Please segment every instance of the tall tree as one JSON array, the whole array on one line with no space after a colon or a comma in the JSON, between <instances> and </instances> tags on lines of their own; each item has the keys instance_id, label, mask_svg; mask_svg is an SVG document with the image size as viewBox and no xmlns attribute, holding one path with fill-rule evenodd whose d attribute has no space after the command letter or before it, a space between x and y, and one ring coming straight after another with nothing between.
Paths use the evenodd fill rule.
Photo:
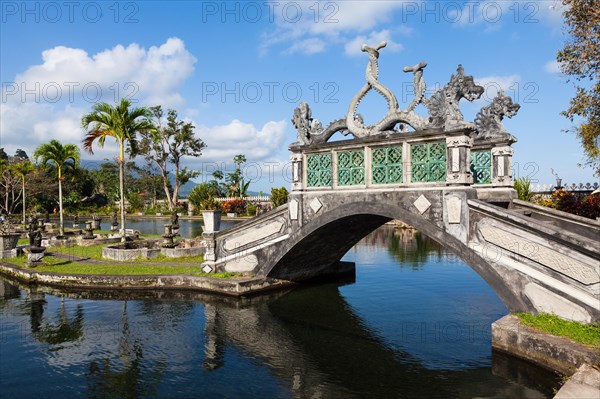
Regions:
<instances>
[{"instance_id":1,"label":"tall tree","mask_svg":"<svg viewBox=\"0 0 600 399\"><path fill-rule=\"evenodd\" d=\"M154 130L154 126L150 120L152 113L148 108L142 107L130 109L131 103L128 99L122 99L118 105L112 106L104 102L96 103L92 108L92 112L82 117L82 126L87 132L83 142L83 148L92 155L93 153L93 143L97 140L100 147L104 146L106 137L111 137L115 139L119 146L119 156L117 160L119 167L119 183L120 203L121 225L121 240L126 242L125 221L125 192L124 185L125 147L129 144L130 148L135 149L136 143L136 134L148 130Z\"/></svg>"},{"instance_id":2,"label":"tall tree","mask_svg":"<svg viewBox=\"0 0 600 399\"><path fill-rule=\"evenodd\" d=\"M60 235L64 235L64 227L63 206L62 191L63 169L68 167L75 168L79 162L80 158L80 153L79 149L76 145L70 144L62 145L58 140L51 140L49 144L42 144L36 149L34 155L36 162L39 160L40 164L45 166L50 162L54 163L57 170L59 193L59 213L60 223L59 227Z\"/></svg>"},{"instance_id":3,"label":"tall tree","mask_svg":"<svg viewBox=\"0 0 600 399\"><path fill-rule=\"evenodd\" d=\"M200 138L195 137L194 131L195 127L192 123L179 120L177 112L172 109L167 110L166 124L164 120L164 112L161 106L151 107L154 116L156 129L151 131L142 132L140 142L136 149L138 154L142 154L148 163L156 165L160 170L162 178L164 191L167 198L169 209L174 209L176 205L180 187L199 175L199 172L191 170L181 165L184 156L200 157L206 145ZM174 167L174 179L172 191L170 190L169 171L169 164Z\"/></svg>"},{"instance_id":4,"label":"tall tree","mask_svg":"<svg viewBox=\"0 0 600 399\"><path fill-rule=\"evenodd\" d=\"M12 166L13 171L19 176L21 177L22 189L22 222L25 226L26 220L26 197L25 178L28 174L32 173L35 169L29 160L25 160L17 163Z\"/></svg>"},{"instance_id":5,"label":"tall tree","mask_svg":"<svg viewBox=\"0 0 600 399\"><path fill-rule=\"evenodd\" d=\"M600 134L600 10L597 0L563 0L564 10L563 14L569 38L566 42L563 49L559 51L557 60L563 73L576 81L576 92L575 97L571 99L569 108L561 114L576 124L573 128L581 143L586 157L585 164L593 168L596 175L600 177L600 150L599 146Z\"/></svg>"},{"instance_id":6,"label":"tall tree","mask_svg":"<svg viewBox=\"0 0 600 399\"><path fill-rule=\"evenodd\" d=\"M247 192L250 182L251 181L245 182L243 176L242 177L241 165L246 162L246 158L244 154L239 154L233 157L233 161L235 166L235 170L233 173L229 173L227 177L228 187L228 196L235 197L243 197L247 196Z\"/></svg>"}]
</instances>

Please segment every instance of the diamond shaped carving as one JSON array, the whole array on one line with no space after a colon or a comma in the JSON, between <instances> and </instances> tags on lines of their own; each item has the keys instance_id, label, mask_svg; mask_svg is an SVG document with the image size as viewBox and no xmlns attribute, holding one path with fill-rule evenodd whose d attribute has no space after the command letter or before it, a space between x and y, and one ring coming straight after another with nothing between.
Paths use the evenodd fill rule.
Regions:
<instances>
[{"instance_id":1,"label":"diamond shaped carving","mask_svg":"<svg viewBox=\"0 0 600 399\"><path fill-rule=\"evenodd\" d=\"M210 265L205 264L202 268L202 271L205 273L211 273L213 271L212 267L208 266Z\"/></svg>"},{"instance_id":2,"label":"diamond shaped carving","mask_svg":"<svg viewBox=\"0 0 600 399\"><path fill-rule=\"evenodd\" d=\"M422 195L418 197L413 204L421 214L422 214L428 210L431 205L430 201L428 201L424 195Z\"/></svg>"},{"instance_id":3,"label":"diamond shaped carving","mask_svg":"<svg viewBox=\"0 0 600 399\"><path fill-rule=\"evenodd\" d=\"M319 212L323 205L322 204L318 199L319 198L314 198L309 204L309 205L314 212L317 213Z\"/></svg>"}]
</instances>

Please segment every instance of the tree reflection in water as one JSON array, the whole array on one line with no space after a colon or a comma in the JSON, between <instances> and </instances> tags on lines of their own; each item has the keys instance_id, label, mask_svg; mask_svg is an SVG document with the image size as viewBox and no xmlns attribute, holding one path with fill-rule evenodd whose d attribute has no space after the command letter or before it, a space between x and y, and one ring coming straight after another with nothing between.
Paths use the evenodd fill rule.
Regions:
<instances>
[{"instance_id":1,"label":"tree reflection in water","mask_svg":"<svg viewBox=\"0 0 600 399\"><path fill-rule=\"evenodd\" d=\"M122 362L121 366L112 363L110 358L91 361L86 376L88 380L88 398L114 398L133 399L156 396L157 389L161 381L165 366L163 362L159 361L149 367L148 362L144 362L142 341L134 336L130 330L127 311L127 300L124 300L121 320L122 325L119 343L119 357Z\"/></svg>"}]
</instances>

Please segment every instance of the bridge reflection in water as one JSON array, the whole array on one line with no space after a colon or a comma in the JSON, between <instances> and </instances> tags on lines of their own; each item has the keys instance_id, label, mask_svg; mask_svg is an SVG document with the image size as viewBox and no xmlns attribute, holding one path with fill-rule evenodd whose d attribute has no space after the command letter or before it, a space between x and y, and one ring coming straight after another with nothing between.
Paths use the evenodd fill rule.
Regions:
<instances>
[{"instance_id":1,"label":"bridge reflection in water","mask_svg":"<svg viewBox=\"0 0 600 399\"><path fill-rule=\"evenodd\" d=\"M481 289L481 283L447 284L453 291L446 289L444 279L480 279L465 265L448 257L443 249L429 238L411 230L397 231L383 227L367 237L346 256L358 263L356 284L334 282L256 298L239 300L191 293L153 291L149 292L121 293L115 291L61 292L46 288L19 288L0 279L2 328L0 390L9 397L30 397L44 385L44 397L64 397L65 392L76 390L90 397L274 397L323 398L406 397L425 398L524 397L537 398L551 395L554 377L530 366L495 354L490 359L489 323L506 311L490 289ZM458 329L468 325L473 327L468 336L458 335ZM41 385L26 383L34 372ZM423 285L425 279L438 282Z\"/></svg>"}]
</instances>

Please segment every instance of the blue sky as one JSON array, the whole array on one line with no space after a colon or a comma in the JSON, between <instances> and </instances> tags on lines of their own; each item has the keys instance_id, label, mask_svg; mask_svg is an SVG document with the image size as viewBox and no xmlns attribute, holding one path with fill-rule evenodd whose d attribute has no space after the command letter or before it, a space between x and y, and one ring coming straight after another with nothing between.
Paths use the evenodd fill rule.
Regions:
<instances>
[{"instance_id":1,"label":"blue sky","mask_svg":"<svg viewBox=\"0 0 600 399\"><path fill-rule=\"evenodd\" d=\"M387 40L389 45L380 52L380 79L404 105L411 101L412 76L402 73L402 66L428 61L424 76L430 90L447 82L459 63L487 89L483 100L461 104L466 120L473 120L477 111L501 88L522 106L519 114L504 124L520 140L515 145L515 177L527 176L536 182L553 183L552 169L566 182L595 182L591 170L576 166L583 160L579 144L573 135L562 132L570 123L560 115L575 90L559 72L554 59L564 40L559 1L426 1L279 1L273 2L259 1L191 1L1 2L0 67L2 94L0 113L0 145L11 155L19 147L31 154L38 145L55 138L67 143L81 143L84 134L78 123L96 100L112 102L127 96L140 105L178 109L179 116L196 124L196 132L208 145L201 159L186 159L186 165L206 173L218 167L232 168L232 156L242 153L248 157L247 176L256 180L250 189L268 191L271 186L288 185L283 176L289 159L288 145L297 138L290 119L299 101L308 101L314 114L324 125L345 115L351 99L364 83L367 58L359 46ZM368 122L378 120L386 111L384 99L372 94L359 109ZM84 157L88 163L114 158L117 148L107 141L106 147Z\"/></svg>"}]
</instances>

